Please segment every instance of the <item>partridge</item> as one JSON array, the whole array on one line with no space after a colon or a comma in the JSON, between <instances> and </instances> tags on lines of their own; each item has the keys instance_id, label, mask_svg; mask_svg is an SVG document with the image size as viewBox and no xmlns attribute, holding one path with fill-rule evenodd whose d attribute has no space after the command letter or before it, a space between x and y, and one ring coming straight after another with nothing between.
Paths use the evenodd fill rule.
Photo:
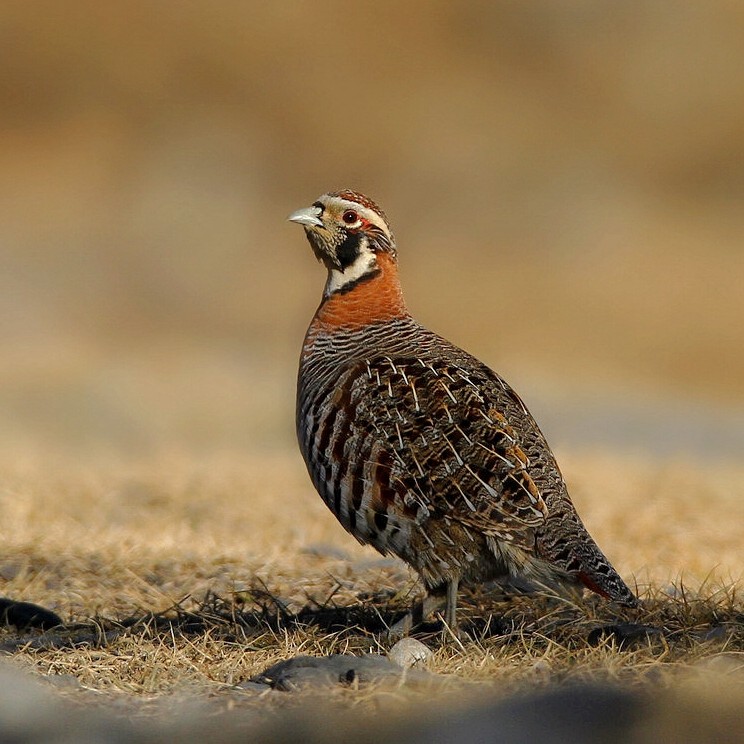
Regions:
<instances>
[{"instance_id":1,"label":"partridge","mask_svg":"<svg viewBox=\"0 0 744 744\"><path fill-rule=\"evenodd\" d=\"M500 376L471 355L417 323L408 312L400 285L395 241L384 212L369 198L350 189L322 195L312 206L294 212L288 220L302 225L316 257L328 269L324 293L303 342L298 378L296 420L299 445L314 487L345 529L361 542L401 558L419 574L428 592L418 615L446 605L444 622L455 628L458 587L496 580L554 589L585 587L623 606L637 606L637 599L595 543L576 512L551 449L522 400Z\"/></svg>"}]
</instances>

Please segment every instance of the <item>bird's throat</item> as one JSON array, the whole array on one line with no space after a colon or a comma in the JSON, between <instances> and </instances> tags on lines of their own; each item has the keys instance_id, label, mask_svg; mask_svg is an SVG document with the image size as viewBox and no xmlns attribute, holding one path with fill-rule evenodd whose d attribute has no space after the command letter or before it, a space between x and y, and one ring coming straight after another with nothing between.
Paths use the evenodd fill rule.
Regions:
<instances>
[{"instance_id":1,"label":"bird's throat","mask_svg":"<svg viewBox=\"0 0 744 744\"><path fill-rule=\"evenodd\" d=\"M378 255L375 267L332 292L327 292L313 319L313 325L332 327L357 327L376 322L383 322L408 315L399 280L397 266L394 259L386 254L382 253Z\"/></svg>"}]
</instances>

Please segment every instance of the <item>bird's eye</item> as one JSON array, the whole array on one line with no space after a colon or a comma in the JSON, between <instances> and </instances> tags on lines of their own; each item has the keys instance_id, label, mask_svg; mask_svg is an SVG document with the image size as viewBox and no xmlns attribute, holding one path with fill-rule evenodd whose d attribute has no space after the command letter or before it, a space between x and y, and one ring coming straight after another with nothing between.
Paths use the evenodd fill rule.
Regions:
<instances>
[{"instance_id":1,"label":"bird's eye","mask_svg":"<svg viewBox=\"0 0 744 744\"><path fill-rule=\"evenodd\" d=\"M358 214L353 210L346 210L342 216L342 220L348 225L353 224L358 221Z\"/></svg>"}]
</instances>

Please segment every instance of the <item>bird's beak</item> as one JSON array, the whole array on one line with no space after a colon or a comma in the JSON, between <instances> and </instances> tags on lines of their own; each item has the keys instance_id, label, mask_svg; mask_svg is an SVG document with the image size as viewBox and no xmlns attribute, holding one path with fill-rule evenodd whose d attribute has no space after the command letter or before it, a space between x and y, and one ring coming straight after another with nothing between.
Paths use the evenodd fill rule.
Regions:
<instances>
[{"instance_id":1,"label":"bird's beak","mask_svg":"<svg viewBox=\"0 0 744 744\"><path fill-rule=\"evenodd\" d=\"M289 215L288 220L302 225L308 227L322 227L324 226L320 216L322 209L316 205L298 210Z\"/></svg>"}]
</instances>

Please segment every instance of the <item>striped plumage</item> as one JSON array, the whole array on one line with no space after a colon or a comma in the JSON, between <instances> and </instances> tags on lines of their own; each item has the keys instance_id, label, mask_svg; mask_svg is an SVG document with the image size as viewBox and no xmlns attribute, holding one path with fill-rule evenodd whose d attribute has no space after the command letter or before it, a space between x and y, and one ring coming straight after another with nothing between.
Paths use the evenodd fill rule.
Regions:
<instances>
[{"instance_id":1,"label":"striped plumage","mask_svg":"<svg viewBox=\"0 0 744 744\"><path fill-rule=\"evenodd\" d=\"M303 225L314 251L329 271L325 292L303 343L298 381L297 430L301 450L316 489L344 527L361 542L402 558L420 574L430 596L447 598L446 622L454 626L457 585L499 579L555 587L562 584L585 586L621 604L632 606L638 602L587 532L573 506L551 450L521 399L498 375L469 354L419 325L408 313L399 285L395 244L384 214L369 198L348 190L322 196L312 207L294 213L290 219Z\"/></svg>"}]
</instances>

